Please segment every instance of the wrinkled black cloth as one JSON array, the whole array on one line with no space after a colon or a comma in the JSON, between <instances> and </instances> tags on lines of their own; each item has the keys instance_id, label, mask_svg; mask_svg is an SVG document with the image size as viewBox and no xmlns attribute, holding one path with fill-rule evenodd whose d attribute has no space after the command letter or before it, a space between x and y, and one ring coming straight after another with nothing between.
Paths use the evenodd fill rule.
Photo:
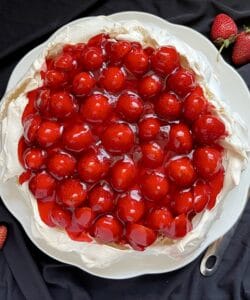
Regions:
<instances>
[{"instance_id":1,"label":"wrinkled black cloth","mask_svg":"<svg viewBox=\"0 0 250 300\"><path fill-rule=\"evenodd\" d=\"M250 204L248 203L231 243L226 251L219 269L216 274L209 278L202 277L199 271L200 257L187 266L174 272L156 275L148 275L121 281L98 278L69 265L61 263L47 256L36 248L30 241L17 221L0 202L0 223L7 224L9 231L8 239L4 248L0 253L0 300L17 300L21 299L36 300L58 299L63 300L115 299L138 300L178 299L207 300L250 299ZM74 19L94 15L105 15L128 10L143 11L155 14L171 22L192 27L208 37L211 23L215 15L221 12L229 13L237 22L239 26L250 25L250 1L246 0L210 1L186 0L128 0L124 1L108 0L76 0L72 1L60 0L42 1L0 0L0 97L4 93L9 76L20 58L31 49L47 39L57 28ZM250 87L250 63L237 69L237 70ZM224 55L230 64L230 49L225 51Z\"/></svg>"}]
</instances>

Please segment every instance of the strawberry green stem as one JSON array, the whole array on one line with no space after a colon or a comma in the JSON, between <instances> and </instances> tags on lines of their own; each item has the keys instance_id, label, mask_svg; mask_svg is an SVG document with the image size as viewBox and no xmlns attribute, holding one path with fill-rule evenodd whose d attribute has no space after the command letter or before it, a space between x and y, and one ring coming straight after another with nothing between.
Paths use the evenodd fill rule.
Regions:
<instances>
[{"instance_id":1,"label":"strawberry green stem","mask_svg":"<svg viewBox=\"0 0 250 300\"><path fill-rule=\"evenodd\" d=\"M246 33L250 33L250 27L249 26L245 26L244 24L243 29L244 27L244 32Z\"/></svg>"},{"instance_id":2,"label":"strawberry green stem","mask_svg":"<svg viewBox=\"0 0 250 300\"><path fill-rule=\"evenodd\" d=\"M227 39L222 39L220 38L216 40L215 41L216 44L220 45L220 46L217 56L217 62L219 59L219 57L224 48L228 48L231 44L235 42L237 35L233 35L231 36Z\"/></svg>"}]
</instances>

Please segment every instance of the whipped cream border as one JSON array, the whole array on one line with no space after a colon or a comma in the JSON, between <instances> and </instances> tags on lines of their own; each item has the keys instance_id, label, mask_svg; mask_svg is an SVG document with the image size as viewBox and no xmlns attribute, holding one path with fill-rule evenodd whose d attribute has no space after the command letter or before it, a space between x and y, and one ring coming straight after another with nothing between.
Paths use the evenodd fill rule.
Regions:
<instances>
[{"instance_id":1,"label":"whipped cream border","mask_svg":"<svg viewBox=\"0 0 250 300\"><path fill-rule=\"evenodd\" d=\"M59 248L63 251L72 251L77 252L86 266L104 268L124 258L129 254L147 256L163 254L172 258L181 259L199 247L206 235L213 221L219 216L224 198L230 189L239 184L241 171L245 166L249 149L246 127L237 114L231 113L229 107L220 100L221 94L218 85L218 81L212 69L205 56L200 52L195 50L166 31L155 27L145 26L136 21L117 23L106 17L96 17L95 19L87 20L75 25L68 26L51 40L45 47L42 54L37 58L24 78L15 89L10 92L4 97L0 112L1 126L1 142L0 163L2 167L0 178L2 182L12 181L23 196L31 210L31 217L32 232L36 238L43 239L54 248ZM41 221L37 207L37 202L29 191L26 183L21 186L17 183L17 177L23 170L16 155L17 143L22 134L21 115L27 102L26 93L42 84L39 72L44 62L44 58L47 54L52 55L61 49L63 43L75 43L88 40L92 36L101 32L108 32L112 37L139 42L146 46L151 46L155 47L168 44L176 47L182 57L182 63L194 70L199 82L208 98L215 107L214 113L219 115L223 120L230 135L221 143L226 150L223 162L226 172L223 189L218 198L216 206L213 210L202 213L196 216L193 221L194 225L194 230L181 240L176 240L169 244L167 240L159 240L143 252L138 252L131 249L122 250L112 247L95 243L81 243L73 241L62 230L49 227Z\"/></svg>"}]
</instances>

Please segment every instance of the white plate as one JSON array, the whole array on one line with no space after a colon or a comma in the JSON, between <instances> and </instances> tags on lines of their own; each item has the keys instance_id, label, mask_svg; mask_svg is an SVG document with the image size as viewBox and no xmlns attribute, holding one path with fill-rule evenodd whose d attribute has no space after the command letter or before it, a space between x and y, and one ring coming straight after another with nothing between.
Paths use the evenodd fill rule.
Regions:
<instances>
[{"instance_id":1,"label":"white plate","mask_svg":"<svg viewBox=\"0 0 250 300\"><path fill-rule=\"evenodd\" d=\"M25 202L16 200L20 197L17 193L10 199L7 185L1 185L0 190L4 203L11 213L19 220L27 234L35 245L48 255L58 260L78 267L94 275L107 278L120 279L129 278L144 274L169 272L185 266L199 256L200 253L212 242L226 233L234 224L240 216L245 206L247 199L247 193L249 185L250 169L249 164L247 168L242 174L240 185L231 191L225 200L223 211L219 219L215 221L209 231L206 239L198 249L181 261L176 261L172 259L167 259L162 255L152 257L146 262L137 258L136 260L122 261L104 269L94 268L88 269L76 254L62 252L58 249L54 249L41 239L37 239L33 236L31 231L30 220L27 216L29 210ZM250 108L250 95L247 86L237 72L221 58L218 63L216 60L217 50L209 40L197 32L187 27L172 24L156 16L150 14L139 12L123 12L111 15L112 19L119 22L131 20L137 20L146 25L150 25L166 29L171 33L196 49L204 53L208 59L219 79L225 100L225 102L229 103L233 111L238 112L247 123L250 132L249 114ZM13 88L22 77L42 50L43 44L28 53L18 64L11 75L8 85L7 90ZM80 22L77 19L69 24L74 24ZM62 26L55 34L62 30Z\"/></svg>"}]
</instances>

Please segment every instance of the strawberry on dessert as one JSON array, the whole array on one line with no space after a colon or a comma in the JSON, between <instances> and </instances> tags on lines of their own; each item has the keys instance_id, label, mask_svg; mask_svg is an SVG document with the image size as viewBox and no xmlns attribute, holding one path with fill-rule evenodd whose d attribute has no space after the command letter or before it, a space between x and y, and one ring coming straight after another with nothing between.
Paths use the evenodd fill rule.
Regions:
<instances>
[{"instance_id":1,"label":"strawberry on dessert","mask_svg":"<svg viewBox=\"0 0 250 300\"><path fill-rule=\"evenodd\" d=\"M216 206L217 198L222 190L226 171L224 159L230 131L215 104L211 105L207 86L198 72L199 66L190 63L181 50L171 44L158 44L148 37L140 42L125 38L120 38L114 31L109 34L103 33L69 44L60 45L56 52L49 52L40 70L41 83L36 89L27 91L24 95L26 102L20 118L21 132L16 150L23 173L18 172L20 185L31 193L37 205L42 224L54 232L59 228L61 236L79 243L92 243L101 247L116 247L118 252L132 249L140 251L153 249L158 246L167 247L166 242L175 244L195 228L193 219Z\"/></svg>"}]
</instances>

